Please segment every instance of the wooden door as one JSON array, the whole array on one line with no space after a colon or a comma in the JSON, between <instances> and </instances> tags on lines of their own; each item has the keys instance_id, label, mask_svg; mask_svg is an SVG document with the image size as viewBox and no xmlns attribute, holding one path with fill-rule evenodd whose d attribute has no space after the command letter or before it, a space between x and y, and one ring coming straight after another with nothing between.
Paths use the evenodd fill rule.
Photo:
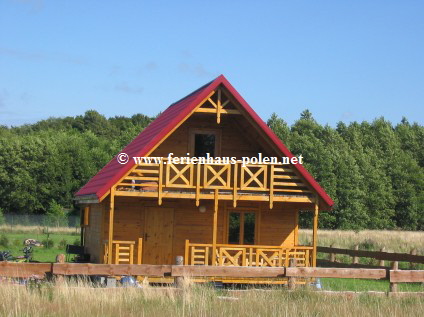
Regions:
<instances>
[{"instance_id":1,"label":"wooden door","mask_svg":"<svg viewBox=\"0 0 424 317\"><path fill-rule=\"evenodd\" d=\"M150 208L146 208L145 219L145 231L143 245L143 264L172 264L173 227L174 223L174 208L148 207Z\"/></svg>"}]
</instances>

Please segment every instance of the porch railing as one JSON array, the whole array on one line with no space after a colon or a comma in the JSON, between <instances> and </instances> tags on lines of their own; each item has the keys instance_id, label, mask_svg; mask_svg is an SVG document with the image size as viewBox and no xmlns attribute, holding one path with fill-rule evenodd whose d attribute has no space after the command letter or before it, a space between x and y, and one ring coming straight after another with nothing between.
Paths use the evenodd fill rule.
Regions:
<instances>
[{"instance_id":1,"label":"porch railing","mask_svg":"<svg viewBox=\"0 0 424 317\"><path fill-rule=\"evenodd\" d=\"M113 240L111 246L112 244L112 252L109 252L109 241L105 239L104 243L103 262L111 264L142 264L142 238L139 238L137 242L135 241L129 241ZM136 260L134 252L136 252Z\"/></svg>"},{"instance_id":2,"label":"porch railing","mask_svg":"<svg viewBox=\"0 0 424 317\"><path fill-rule=\"evenodd\" d=\"M296 259L296 265L302 267L311 267L312 261L313 247L309 246L296 246L288 248L279 246L245 245L217 244L215 248L215 254L213 254L213 244L203 244L191 243L186 239L185 252L185 265L207 265L230 266L243 266L266 267L288 267L290 259Z\"/></svg>"},{"instance_id":3,"label":"porch railing","mask_svg":"<svg viewBox=\"0 0 424 317\"><path fill-rule=\"evenodd\" d=\"M219 194L226 195L236 203L238 199L247 199L251 195L269 196L270 208L277 196L286 195L296 195L307 196L312 193L304 181L289 164L285 165L276 163L262 164L245 164L241 161L235 161L231 163L213 163L179 164L175 164L170 160L163 158L160 162L142 163L136 165L122 181L117 184L116 193L123 195L128 191L132 192L137 191L149 196L158 198L160 204L165 192L179 192L180 198L182 193L191 194L197 202L201 199L213 199L212 191L219 191Z\"/></svg>"}]
</instances>

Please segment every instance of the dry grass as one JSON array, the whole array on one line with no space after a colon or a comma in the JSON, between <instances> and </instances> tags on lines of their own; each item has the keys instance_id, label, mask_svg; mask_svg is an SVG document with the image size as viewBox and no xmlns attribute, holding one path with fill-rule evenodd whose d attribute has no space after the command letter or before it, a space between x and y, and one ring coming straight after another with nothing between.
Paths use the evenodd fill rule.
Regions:
<instances>
[{"instance_id":1,"label":"dry grass","mask_svg":"<svg viewBox=\"0 0 424 317\"><path fill-rule=\"evenodd\" d=\"M419 298L389 298L382 296L361 295L356 297L327 295L305 291L288 292L282 289L277 289L269 291L253 290L234 294L226 291L218 291L206 286L196 286L188 287L182 290L153 288L148 286L141 289L133 288L116 288L112 289L92 288L82 285L69 285L57 286L46 284L40 288L8 285L0 285L0 316L165 316L169 317L174 316L364 316L420 316L424 310L424 300Z\"/></svg>"},{"instance_id":2,"label":"dry grass","mask_svg":"<svg viewBox=\"0 0 424 317\"><path fill-rule=\"evenodd\" d=\"M3 233L34 233L43 234L47 232L51 233L62 234L77 234L80 232L80 228L64 227L55 227L35 226L13 225L14 226L6 225L0 225L0 232Z\"/></svg>"},{"instance_id":3,"label":"dry grass","mask_svg":"<svg viewBox=\"0 0 424 317\"><path fill-rule=\"evenodd\" d=\"M361 246L370 247L376 250L385 247L387 251L398 252L405 252L409 253L412 248L416 248L419 254L424 254L424 231L418 231L363 230L358 232L351 230L320 230L318 232L318 244L321 246L329 246L333 244L334 247L347 248L351 249L357 244ZM37 233L41 234L46 233L46 227L40 226L28 226L16 225L12 227L8 225L0 225L0 233ZM79 234L81 228L63 227L49 227L48 230L50 233L63 234ZM300 229L300 244L306 245L311 244L312 230L306 229Z\"/></svg>"},{"instance_id":4,"label":"dry grass","mask_svg":"<svg viewBox=\"0 0 424 317\"><path fill-rule=\"evenodd\" d=\"M378 230L364 230L357 232L350 230L318 230L318 245L323 246L328 246L332 245L335 247L351 249L356 245L360 245L360 249L379 250L384 247L388 252L409 253L413 248L417 249L418 254L424 254L424 231L400 231ZM310 244L312 235L312 230L302 229L300 232L299 244Z\"/></svg>"}]
</instances>

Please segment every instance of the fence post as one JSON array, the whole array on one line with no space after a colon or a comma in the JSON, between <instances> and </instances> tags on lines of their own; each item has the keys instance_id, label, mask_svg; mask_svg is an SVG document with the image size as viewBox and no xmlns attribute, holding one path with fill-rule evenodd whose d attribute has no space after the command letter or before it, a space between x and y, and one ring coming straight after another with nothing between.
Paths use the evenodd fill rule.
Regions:
<instances>
[{"instance_id":1,"label":"fence post","mask_svg":"<svg viewBox=\"0 0 424 317\"><path fill-rule=\"evenodd\" d=\"M390 292L397 292L398 288L397 287L397 283L394 283L390 281ZM392 264L392 268L390 269L394 270L398 270L398 262L396 261L395 260Z\"/></svg>"},{"instance_id":2,"label":"fence post","mask_svg":"<svg viewBox=\"0 0 424 317\"><path fill-rule=\"evenodd\" d=\"M409 267L410 269L414 269L416 268L416 264L412 262L409 263ZM410 254L413 255L417 255L417 250L418 249L414 248L412 250L411 248Z\"/></svg>"},{"instance_id":3,"label":"fence post","mask_svg":"<svg viewBox=\"0 0 424 317\"><path fill-rule=\"evenodd\" d=\"M336 257L335 253L330 253L329 256L329 260L330 262L334 262L336 261ZM331 243L330 248L333 248L334 246L334 244L332 244Z\"/></svg>"},{"instance_id":4,"label":"fence post","mask_svg":"<svg viewBox=\"0 0 424 317\"><path fill-rule=\"evenodd\" d=\"M294 290L296 286L296 278L292 276L289 276L288 279L288 289L290 290ZM296 267L296 258L291 258L289 261L289 267Z\"/></svg>"},{"instance_id":5,"label":"fence post","mask_svg":"<svg viewBox=\"0 0 424 317\"><path fill-rule=\"evenodd\" d=\"M180 277L175 277L175 284L177 288L182 288L184 283L184 277L180 276L182 277L178 276ZM176 260L175 265L180 266L184 264L184 257L182 256L176 256Z\"/></svg>"},{"instance_id":6,"label":"fence post","mask_svg":"<svg viewBox=\"0 0 424 317\"><path fill-rule=\"evenodd\" d=\"M353 264L358 264L359 262L359 258L356 256L354 256L353 259ZM354 250L357 250L355 251L359 250L359 245L355 245Z\"/></svg>"},{"instance_id":7,"label":"fence post","mask_svg":"<svg viewBox=\"0 0 424 317\"><path fill-rule=\"evenodd\" d=\"M380 260L379 262L379 266L385 266L385 261L384 260ZM382 247L380 250L380 252L385 252L385 247Z\"/></svg>"},{"instance_id":8,"label":"fence post","mask_svg":"<svg viewBox=\"0 0 424 317\"><path fill-rule=\"evenodd\" d=\"M66 258L64 254L58 254L56 257L56 263L65 263L65 258ZM63 284L64 280L64 276L62 275L57 275L56 274L55 279L56 284Z\"/></svg>"}]
</instances>

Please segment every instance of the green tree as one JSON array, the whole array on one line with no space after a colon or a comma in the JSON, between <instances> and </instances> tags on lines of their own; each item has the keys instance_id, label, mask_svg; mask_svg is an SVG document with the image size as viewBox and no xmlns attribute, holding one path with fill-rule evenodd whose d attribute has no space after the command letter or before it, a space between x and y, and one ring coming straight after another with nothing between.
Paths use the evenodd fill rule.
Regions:
<instances>
[{"instance_id":1,"label":"green tree","mask_svg":"<svg viewBox=\"0 0 424 317\"><path fill-rule=\"evenodd\" d=\"M49 207L47 211L47 217L49 225L58 227L67 225L67 220L66 213L63 207L54 200L52 200L49 205Z\"/></svg>"},{"instance_id":2,"label":"green tree","mask_svg":"<svg viewBox=\"0 0 424 317\"><path fill-rule=\"evenodd\" d=\"M0 225L4 225L6 221L5 220L4 213L2 208L0 208Z\"/></svg>"}]
</instances>

